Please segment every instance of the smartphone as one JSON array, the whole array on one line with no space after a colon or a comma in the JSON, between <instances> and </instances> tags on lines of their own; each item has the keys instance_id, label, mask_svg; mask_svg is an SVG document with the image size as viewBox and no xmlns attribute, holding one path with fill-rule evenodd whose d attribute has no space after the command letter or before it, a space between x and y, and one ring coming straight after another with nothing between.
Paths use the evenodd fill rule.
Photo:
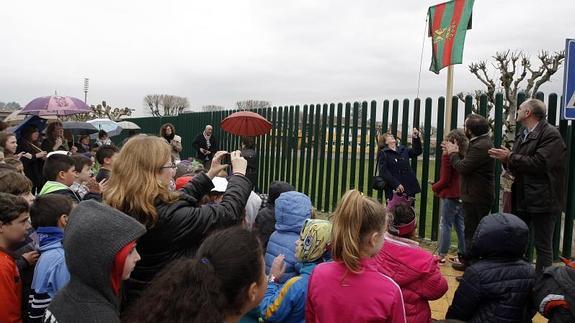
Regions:
<instances>
[{"instance_id":1,"label":"smartphone","mask_svg":"<svg viewBox=\"0 0 575 323\"><path fill-rule=\"evenodd\" d=\"M231 165L231 157L230 153L228 153L224 154L221 158L221 164L224 165L224 164Z\"/></svg>"}]
</instances>

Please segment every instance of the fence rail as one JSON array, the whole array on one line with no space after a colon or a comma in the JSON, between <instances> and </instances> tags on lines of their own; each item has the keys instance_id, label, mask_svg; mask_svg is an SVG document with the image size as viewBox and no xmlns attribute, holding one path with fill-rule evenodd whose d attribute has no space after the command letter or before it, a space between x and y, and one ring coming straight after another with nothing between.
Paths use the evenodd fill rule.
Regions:
<instances>
[{"instance_id":1,"label":"fence rail","mask_svg":"<svg viewBox=\"0 0 575 323\"><path fill-rule=\"evenodd\" d=\"M269 134L256 138L256 145L259 156L258 180L256 184L259 191L267 192L270 182L277 180L289 181L299 191L308 195L317 209L323 212L332 212L343 193L350 188L356 188L370 196L382 200L382 192L374 192L371 187L371 178L375 172L377 147L376 138L377 131L390 132L399 137L402 143L407 143L409 129L413 127L422 128L423 146L423 155L410 161L423 188L417 202L419 217L418 236L437 240L439 229L439 199L434 196L427 182L439 179L441 150L436 148L444 137L445 97L439 97L436 101L431 98L408 100L389 100L365 102L284 106L255 110L272 123L273 127ZM191 141L209 124L214 125L214 135L219 139L221 148L228 150L240 149L240 138L226 133L219 127L220 121L237 110L191 113L173 117L154 117L129 119L141 127L143 133L157 134L162 123L172 123L183 140L183 156L195 156ZM575 210L575 159L573 122L558 119L558 96L552 93L546 97L540 92L535 97L545 101L548 107L548 120L551 125L557 126L568 147L568 170L567 207L561 221L557 223L554 244L555 255L571 256L573 239L573 222ZM476 103L473 97L468 96L462 101L453 96L451 129L461 126L464 116L470 114L475 103L480 114L488 116L488 98L482 95ZM494 120L492 135L495 147L502 144L504 120L503 109L504 99L502 94L497 94L490 117ZM502 165L497 161L496 172L496 198L499 198L499 177ZM521 93L518 97L518 105L526 99ZM500 204L495 202L492 211L497 213Z\"/></svg>"}]
</instances>

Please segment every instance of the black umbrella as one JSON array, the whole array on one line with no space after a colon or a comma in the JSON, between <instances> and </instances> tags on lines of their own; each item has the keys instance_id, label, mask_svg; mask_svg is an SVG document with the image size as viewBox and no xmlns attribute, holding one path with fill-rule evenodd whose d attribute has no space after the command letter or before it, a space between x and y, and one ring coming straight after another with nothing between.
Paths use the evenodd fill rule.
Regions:
<instances>
[{"instance_id":1,"label":"black umbrella","mask_svg":"<svg viewBox=\"0 0 575 323\"><path fill-rule=\"evenodd\" d=\"M76 135L88 135L99 132L98 131L98 129L93 125L89 123L84 122L66 121L68 122L63 122L63 129L69 131L71 134Z\"/></svg>"}]
</instances>

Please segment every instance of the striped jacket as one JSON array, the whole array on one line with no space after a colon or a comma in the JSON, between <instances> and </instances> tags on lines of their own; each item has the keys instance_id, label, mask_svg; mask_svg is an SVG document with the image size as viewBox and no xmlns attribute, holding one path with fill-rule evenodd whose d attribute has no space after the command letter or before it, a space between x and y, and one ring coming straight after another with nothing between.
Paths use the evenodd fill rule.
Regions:
<instances>
[{"instance_id":1,"label":"striped jacket","mask_svg":"<svg viewBox=\"0 0 575 323\"><path fill-rule=\"evenodd\" d=\"M291 278L283 284L270 283L261 304L260 302L261 316L265 322L305 322L305 301L307 297L307 290L309 278L317 263L305 263L302 268L299 275Z\"/></svg>"}]
</instances>

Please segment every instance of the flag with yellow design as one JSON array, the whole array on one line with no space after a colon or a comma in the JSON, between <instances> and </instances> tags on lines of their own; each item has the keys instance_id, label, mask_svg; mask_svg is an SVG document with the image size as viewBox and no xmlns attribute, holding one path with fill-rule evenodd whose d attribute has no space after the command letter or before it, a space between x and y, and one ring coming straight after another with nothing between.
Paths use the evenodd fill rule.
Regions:
<instances>
[{"instance_id":1,"label":"flag with yellow design","mask_svg":"<svg viewBox=\"0 0 575 323\"><path fill-rule=\"evenodd\" d=\"M432 39L432 60L430 70L438 74L441 69L450 65L462 63L463 49L465 40L466 32L470 25L471 21L471 17L474 0L455 0L433 6L428 9L429 32Z\"/></svg>"}]
</instances>

